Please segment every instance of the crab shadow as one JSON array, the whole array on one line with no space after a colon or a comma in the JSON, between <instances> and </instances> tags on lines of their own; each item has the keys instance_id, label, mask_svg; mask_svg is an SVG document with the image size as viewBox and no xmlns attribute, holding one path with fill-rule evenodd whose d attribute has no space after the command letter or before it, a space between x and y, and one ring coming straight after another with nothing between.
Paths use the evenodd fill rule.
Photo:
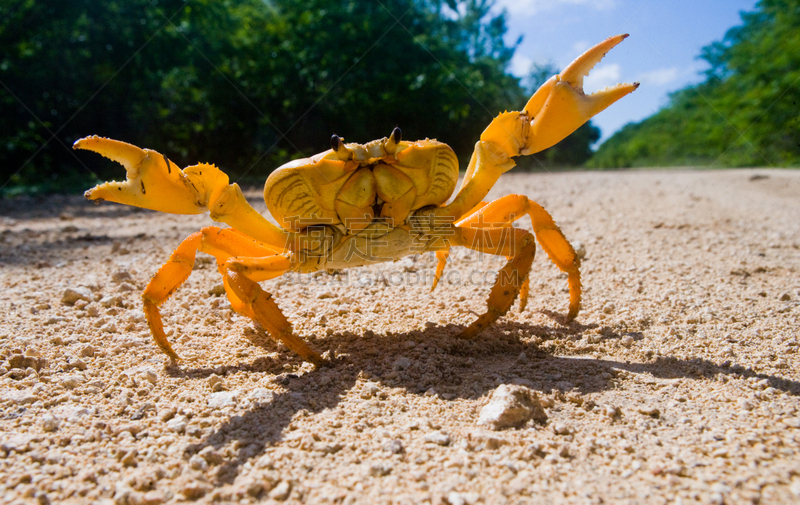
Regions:
<instances>
[{"instance_id":1,"label":"crab shadow","mask_svg":"<svg viewBox=\"0 0 800 505\"><path fill-rule=\"evenodd\" d=\"M220 449L233 443L237 455L218 466L214 479L217 486L232 483L245 463L260 457L270 445L290 438L292 420L337 408L350 391L360 387L359 383L368 380L415 395L435 394L446 401L477 399L489 393L500 384L513 383L525 385L541 393L577 391L584 394L614 389L613 379L619 370L637 374L648 374L661 379L685 378L695 380L714 377L720 374L767 379L773 388L800 395L800 382L736 367L719 365L707 360L664 357L648 362L633 363L583 357L562 357L542 349L542 342L549 339L556 344L566 338L577 337L596 325L536 325L508 321L499 323L474 340L462 340L456 337L463 327L455 325L401 333L355 335L346 333L334 334L314 343L334 351L336 356L331 365L301 374L284 373L283 366L288 360L260 357L251 362L218 368L168 368L167 372L174 377L197 377L242 372L268 372L276 374L272 385L279 387L269 400L253 404L243 413L227 418L222 424L186 449L187 457L209 447ZM263 344L270 352L278 349L276 344ZM290 358L288 364L301 365L301 360ZM378 429L367 420L365 430Z\"/></svg>"}]
</instances>

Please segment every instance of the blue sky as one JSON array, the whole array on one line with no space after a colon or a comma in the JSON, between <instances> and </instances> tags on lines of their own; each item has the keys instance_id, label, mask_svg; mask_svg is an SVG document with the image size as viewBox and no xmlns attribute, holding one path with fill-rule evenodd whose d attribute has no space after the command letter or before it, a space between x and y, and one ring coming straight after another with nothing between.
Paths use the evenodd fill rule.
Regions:
<instances>
[{"instance_id":1,"label":"blue sky","mask_svg":"<svg viewBox=\"0 0 800 505\"><path fill-rule=\"evenodd\" d=\"M588 92L619 82L642 82L640 88L596 117L593 123L601 128L603 141L627 123L639 121L654 113L667 103L669 93L703 79L701 72L708 67L704 61L696 59L702 47L714 41L721 40L728 29L742 23L738 12L755 10L756 0L497 0L497 5L507 10L508 42L513 43L521 35L525 36L512 61L512 72L521 76L526 74L532 63L549 61L562 68L589 47L611 35L629 33L630 37L610 52L586 80L584 88Z\"/></svg>"}]
</instances>

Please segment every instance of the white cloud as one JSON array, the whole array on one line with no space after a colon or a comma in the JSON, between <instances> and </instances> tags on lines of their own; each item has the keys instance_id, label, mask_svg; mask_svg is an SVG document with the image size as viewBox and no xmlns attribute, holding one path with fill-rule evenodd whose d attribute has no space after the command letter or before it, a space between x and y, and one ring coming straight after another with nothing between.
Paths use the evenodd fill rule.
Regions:
<instances>
[{"instance_id":1,"label":"white cloud","mask_svg":"<svg viewBox=\"0 0 800 505\"><path fill-rule=\"evenodd\" d=\"M584 81L584 91L588 94L603 88L614 85L620 82L621 74L621 69L619 64L612 64L600 65L594 68Z\"/></svg>"},{"instance_id":2,"label":"white cloud","mask_svg":"<svg viewBox=\"0 0 800 505\"><path fill-rule=\"evenodd\" d=\"M606 10L615 8L617 4L617 0L498 0L496 4L499 8L504 8L512 15L524 17L529 17L541 11L547 10L551 10L562 4L579 5L584 5L599 10Z\"/></svg>"},{"instance_id":3,"label":"white cloud","mask_svg":"<svg viewBox=\"0 0 800 505\"><path fill-rule=\"evenodd\" d=\"M662 86L676 81L679 77L679 71L674 67L668 67L664 68L658 69L652 71L646 72L640 75L639 81L646 85Z\"/></svg>"},{"instance_id":4,"label":"white cloud","mask_svg":"<svg viewBox=\"0 0 800 505\"><path fill-rule=\"evenodd\" d=\"M574 53L577 54L581 54L591 47L591 45L588 41L584 40L580 40L580 41L575 42L572 47Z\"/></svg>"},{"instance_id":5,"label":"white cloud","mask_svg":"<svg viewBox=\"0 0 800 505\"><path fill-rule=\"evenodd\" d=\"M526 56L516 52L512 58L510 62L509 70L512 75L519 77L526 77L530 72L533 61L532 59Z\"/></svg>"}]
</instances>

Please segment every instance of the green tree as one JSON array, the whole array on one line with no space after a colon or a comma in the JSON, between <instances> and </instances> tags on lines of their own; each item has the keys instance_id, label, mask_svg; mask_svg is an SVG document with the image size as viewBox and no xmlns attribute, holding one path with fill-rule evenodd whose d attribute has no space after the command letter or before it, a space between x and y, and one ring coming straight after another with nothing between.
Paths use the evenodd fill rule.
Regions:
<instances>
[{"instance_id":1,"label":"green tree","mask_svg":"<svg viewBox=\"0 0 800 505\"><path fill-rule=\"evenodd\" d=\"M69 146L80 137L96 134L156 149L183 166L201 161L215 162L234 177L262 181L270 171L286 161L327 149L332 132L352 141L365 142L386 135L399 125L407 139L433 137L450 144L466 163L479 134L498 112L523 106L528 91L506 71L516 46L504 43L505 15L493 13L493 0L394 0L387 2L343 0L132 0L49 2L41 0L0 0L0 115L0 185L50 190L85 187L96 173L101 180L120 176L120 168L89 153L73 152Z\"/></svg>"},{"instance_id":2,"label":"green tree","mask_svg":"<svg viewBox=\"0 0 800 505\"><path fill-rule=\"evenodd\" d=\"M798 166L800 160L800 0L761 0L754 12L742 13L743 24L728 31L723 40L704 47L700 57L710 64L705 81L672 94L668 106L640 123L628 125L601 146L588 165L605 168L675 165L746 166Z\"/></svg>"}]
</instances>

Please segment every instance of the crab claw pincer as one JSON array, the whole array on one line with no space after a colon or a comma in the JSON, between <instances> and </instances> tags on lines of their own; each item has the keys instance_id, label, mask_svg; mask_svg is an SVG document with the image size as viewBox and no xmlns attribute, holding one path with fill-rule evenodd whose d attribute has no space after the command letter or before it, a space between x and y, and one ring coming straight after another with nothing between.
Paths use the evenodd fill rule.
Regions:
<instances>
[{"instance_id":1,"label":"crab claw pincer","mask_svg":"<svg viewBox=\"0 0 800 505\"><path fill-rule=\"evenodd\" d=\"M175 214L198 214L205 211L215 191L228 185L228 177L215 166L207 164L194 165L182 170L164 155L149 149L143 149L127 143L97 136L91 136L80 139L73 144L73 148L93 151L125 166L127 178L123 182L114 181L103 183L85 192L84 196L89 200L100 201L105 200Z\"/></svg>"},{"instance_id":2,"label":"crab claw pincer","mask_svg":"<svg viewBox=\"0 0 800 505\"><path fill-rule=\"evenodd\" d=\"M481 140L494 142L500 145L507 145L504 150L524 155L536 153L554 145L566 137L594 116L624 96L638 88L639 82L613 85L588 95L583 91L583 80L600 60L614 47L628 37L627 33L610 37L591 48L573 61L567 68L544 83L532 96L521 113L529 118L528 124L524 126L525 132L519 136L509 136L508 133L519 127L513 112L500 115L481 136ZM517 139L525 139L520 144Z\"/></svg>"}]
</instances>

